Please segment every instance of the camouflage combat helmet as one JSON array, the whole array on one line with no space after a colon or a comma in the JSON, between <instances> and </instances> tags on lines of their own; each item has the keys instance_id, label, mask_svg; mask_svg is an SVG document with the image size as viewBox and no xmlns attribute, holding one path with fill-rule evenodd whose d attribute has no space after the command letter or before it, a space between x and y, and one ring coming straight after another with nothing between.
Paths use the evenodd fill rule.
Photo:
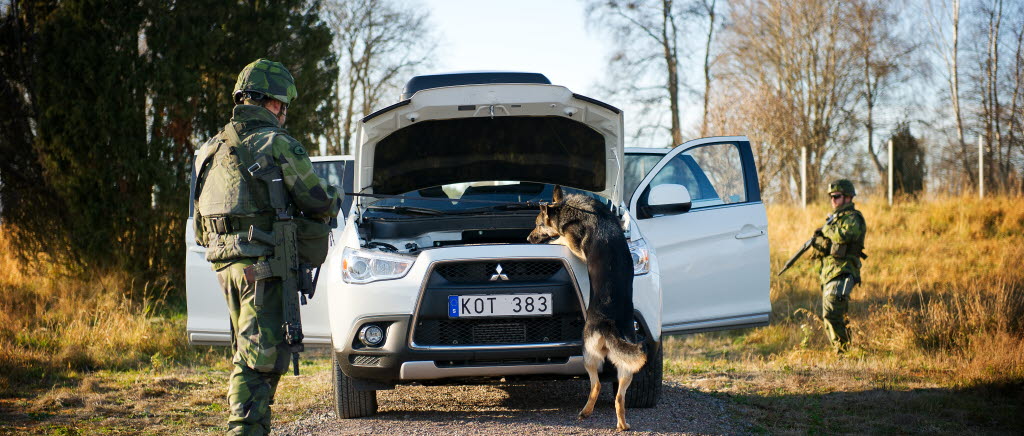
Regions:
<instances>
[{"instance_id":1,"label":"camouflage combat helmet","mask_svg":"<svg viewBox=\"0 0 1024 436\"><path fill-rule=\"evenodd\" d=\"M828 190L828 194L836 193L837 192L852 197L856 195L853 183L847 179L841 179L833 182L829 185Z\"/></svg>"},{"instance_id":2,"label":"camouflage combat helmet","mask_svg":"<svg viewBox=\"0 0 1024 436\"><path fill-rule=\"evenodd\" d=\"M244 92L253 92L278 100L288 105L298 96L293 77L285 67L280 63L261 58L247 65L238 76L232 95L235 104L241 104Z\"/></svg>"}]
</instances>

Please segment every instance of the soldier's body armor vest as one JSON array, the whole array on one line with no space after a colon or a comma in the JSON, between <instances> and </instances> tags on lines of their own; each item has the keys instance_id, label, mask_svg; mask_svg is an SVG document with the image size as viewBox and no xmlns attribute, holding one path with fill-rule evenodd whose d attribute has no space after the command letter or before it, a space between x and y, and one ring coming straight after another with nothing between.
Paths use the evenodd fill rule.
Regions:
<instances>
[{"instance_id":1,"label":"soldier's body armor vest","mask_svg":"<svg viewBox=\"0 0 1024 436\"><path fill-rule=\"evenodd\" d=\"M279 129L271 127L262 128L248 134L244 139L240 138L234 126L229 122L220 133L205 143L200 150L195 161L197 178L195 190L195 231L197 244L207 247L206 260L213 262L222 262L240 258L265 256L272 253L272 247L248 241L248 229L251 224L263 230L270 230L274 217L267 188L262 182L253 178L247 169L255 162L256 156L265 151L253 149L257 143L271 145L273 138L263 141L255 141L267 135L275 135Z\"/></svg>"},{"instance_id":2,"label":"soldier's body armor vest","mask_svg":"<svg viewBox=\"0 0 1024 436\"><path fill-rule=\"evenodd\" d=\"M831 215L823 231L827 236L835 232L831 227L843 225L844 222L854 221L859 234L844 243L831 242L821 258L819 278L823 285L845 274L850 276L859 283L860 277L861 259L866 257L864 250L864 244L866 233L866 227L863 215L851 207ZM847 237L854 236L848 234Z\"/></svg>"},{"instance_id":3,"label":"soldier's body armor vest","mask_svg":"<svg viewBox=\"0 0 1024 436\"><path fill-rule=\"evenodd\" d=\"M865 234L861 234L860 237L853 241L845 244L832 244L829 254L837 258L858 259L865 257L864 252L864 246ZM854 215L854 218L858 221L861 228L865 228L865 223L864 218L860 211L853 209L840 212L835 218L837 221L849 215Z\"/></svg>"}]
</instances>

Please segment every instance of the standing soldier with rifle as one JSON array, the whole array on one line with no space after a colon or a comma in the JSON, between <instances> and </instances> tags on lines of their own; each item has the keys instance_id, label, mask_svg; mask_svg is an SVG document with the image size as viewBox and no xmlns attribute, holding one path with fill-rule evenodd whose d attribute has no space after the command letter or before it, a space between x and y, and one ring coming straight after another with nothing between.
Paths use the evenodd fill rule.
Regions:
<instances>
[{"instance_id":1,"label":"standing soldier with rifle","mask_svg":"<svg viewBox=\"0 0 1024 436\"><path fill-rule=\"evenodd\" d=\"M327 253L330 222L337 214L341 205L341 193L315 174L305 148L284 129L288 105L298 96L293 77L281 63L260 59L246 66L239 75L233 91L234 110L230 121L220 133L205 143L196 156L195 220L197 244L207 247L206 259L211 262L227 299L231 324L234 368L229 379L228 399L230 406L228 429L231 434L262 435L270 432L270 409L280 376L287 371L290 359L298 374L298 352L303 349L299 302L311 297L314 287L311 271L322 263Z\"/></svg>"},{"instance_id":2,"label":"standing soldier with rifle","mask_svg":"<svg viewBox=\"0 0 1024 436\"><path fill-rule=\"evenodd\" d=\"M852 181L841 179L830 184L828 192L834 211L827 217L825 225L816 232L812 246L820 259L819 274L823 295L823 318L826 331L837 354L844 353L847 349L850 339L847 327L847 315L851 291L860 281L861 259L867 257L864 253L864 243L866 232L866 224L862 213L854 208L853 198L856 194Z\"/></svg>"},{"instance_id":3,"label":"standing soldier with rifle","mask_svg":"<svg viewBox=\"0 0 1024 436\"><path fill-rule=\"evenodd\" d=\"M828 191L834 211L826 219L825 226L816 230L814 234L793 257L789 259L778 274L780 275L796 262L805 251L813 248L815 259L821 261L817 266L822 287L823 315L824 326L835 351L840 354L845 352L850 341L846 319L851 291L860 281L861 260L868 258L864 251L864 241L866 233L866 225L863 215L854 207L853 198L856 194L852 182L844 178L830 184Z\"/></svg>"}]
</instances>

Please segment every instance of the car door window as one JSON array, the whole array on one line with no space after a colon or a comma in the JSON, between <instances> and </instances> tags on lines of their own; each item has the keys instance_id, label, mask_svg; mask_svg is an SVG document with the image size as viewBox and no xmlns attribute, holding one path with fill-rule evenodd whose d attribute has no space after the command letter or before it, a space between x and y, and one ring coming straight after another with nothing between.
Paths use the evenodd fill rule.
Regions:
<instances>
[{"instance_id":1,"label":"car door window","mask_svg":"<svg viewBox=\"0 0 1024 436\"><path fill-rule=\"evenodd\" d=\"M735 144L727 143L709 145L694 148L683 153L684 156L689 156L692 170L696 173L703 174L703 180L709 189L701 199L717 200L724 204L738 203L746 201L743 167L739 151Z\"/></svg>"},{"instance_id":2,"label":"car door window","mask_svg":"<svg viewBox=\"0 0 1024 436\"><path fill-rule=\"evenodd\" d=\"M676 184L686 187L692 199L692 209L697 209L746 201L744 180L742 164L739 152L735 144L727 143L700 146L678 154L666 163L651 180L639 199L638 206L643 210L647 205L647 198L652 187L664 184Z\"/></svg>"}]
</instances>

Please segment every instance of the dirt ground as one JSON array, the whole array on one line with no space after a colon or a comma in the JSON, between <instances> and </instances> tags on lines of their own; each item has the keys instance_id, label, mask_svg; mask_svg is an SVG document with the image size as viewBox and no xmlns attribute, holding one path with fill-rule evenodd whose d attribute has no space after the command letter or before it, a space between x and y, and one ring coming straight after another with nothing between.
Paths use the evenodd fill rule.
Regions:
<instances>
[{"instance_id":1,"label":"dirt ground","mask_svg":"<svg viewBox=\"0 0 1024 436\"><path fill-rule=\"evenodd\" d=\"M279 427L282 434L330 435L335 434L376 434L383 435L406 434L482 434L505 435L540 434L613 434L616 424L610 384L606 384L592 416L585 420L577 420L577 414L585 402L587 383L583 381L559 381L517 386L473 386L439 387L409 386L379 393L380 413L374 417L338 421L330 407L313 411L307 416ZM636 434L726 434L749 433L750 425L728 411L725 401L670 381L665 383L660 403L656 408L627 410L627 420Z\"/></svg>"},{"instance_id":2,"label":"dirt ground","mask_svg":"<svg viewBox=\"0 0 1024 436\"><path fill-rule=\"evenodd\" d=\"M948 375L938 373L910 375L861 367L856 359L828 360L816 355L801 367L790 363L777 367L770 361L755 365L703 364L680 369L669 362L659 406L649 409L629 409L627 418L635 434L749 434L758 433L877 434L892 433L915 434L1017 434L1024 425L1024 386L1010 385L956 389L934 383ZM508 435L541 434L614 434L615 418L610 384L605 384L594 414L587 420L577 420L576 415L585 402L587 382L583 380L532 383L527 385L454 386L448 387L403 386L378 393L379 413L372 417L338 421L333 412L329 358L319 353L305 353L300 377L284 376L274 408L275 434L292 435L372 434L485 434ZM220 366L196 368L167 368L161 371L95 372L41 386L14 397L0 398L0 434L90 435L95 434L213 434L225 431L227 362Z\"/></svg>"}]
</instances>

